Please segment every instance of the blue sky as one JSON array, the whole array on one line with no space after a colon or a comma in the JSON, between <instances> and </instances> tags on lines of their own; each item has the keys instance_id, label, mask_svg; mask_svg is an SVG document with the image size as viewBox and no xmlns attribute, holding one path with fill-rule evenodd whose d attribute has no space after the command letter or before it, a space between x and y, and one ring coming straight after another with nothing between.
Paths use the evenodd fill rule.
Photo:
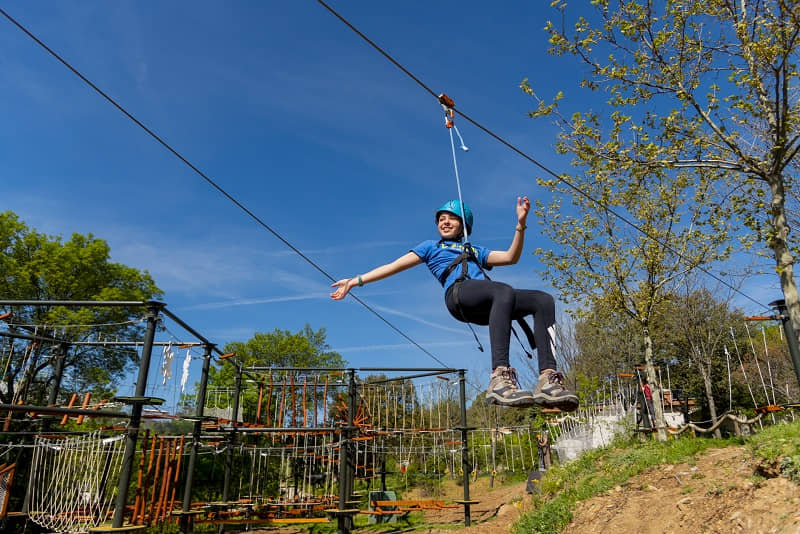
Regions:
<instances>
[{"instance_id":1,"label":"blue sky","mask_svg":"<svg viewBox=\"0 0 800 534\"><path fill-rule=\"evenodd\" d=\"M422 240L436 237L432 213L445 201L457 196L448 135L438 103L316 2L292 0L254 2L10 1L3 8L300 250L337 279L358 274L401 255ZM12 209L30 226L50 234L92 233L110 242L113 260L151 271L171 310L219 345L273 329L327 328L329 344L353 366L438 366L352 299L329 301L329 281L210 186L3 18L0 23L0 157L3 188L1 209ZM555 129L525 116L536 105L517 87L525 76L544 99L563 91L567 108L587 103L577 83L582 73L577 63L547 55L546 19L561 17L544 2L371 2L356 0L331 5L437 92L450 94L459 108L559 173L568 163L554 153ZM541 171L463 120L457 122L470 152L458 154L464 199L477 215L473 242L492 248L506 248L514 233L516 196L547 197L534 181ZM489 373L489 354L478 352L468 329L450 317L443 305L442 289L423 266L357 291L358 295L447 365L472 369L480 381ZM494 271L494 278L519 287L546 288L531 251L542 243L532 227L520 263ZM512 343L512 364L522 352ZM488 333L479 327L479 334L488 348Z\"/></svg>"}]
</instances>

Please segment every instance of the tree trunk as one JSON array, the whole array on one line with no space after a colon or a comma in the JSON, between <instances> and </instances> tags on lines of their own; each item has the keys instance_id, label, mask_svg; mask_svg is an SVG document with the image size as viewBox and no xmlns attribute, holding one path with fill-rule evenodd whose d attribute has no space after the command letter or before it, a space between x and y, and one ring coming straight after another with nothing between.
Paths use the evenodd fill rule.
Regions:
<instances>
[{"instance_id":1,"label":"tree trunk","mask_svg":"<svg viewBox=\"0 0 800 534\"><path fill-rule=\"evenodd\" d=\"M653 399L653 404L655 420L654 424L657 431L657 440L666 442L667 438L665 427L663 411L663 401L660 386L651 388ZM655 385L658 383L653 362L652 340L649 333L649 329L645 326L644 330L645 354L645 365L648 382Z\"/></svg>"},{"instance_id":2,"label":"tree trunk","mask_svg":"<svg viewBox=\"0 0 800 534\"><path fill-rule=\"evenodd\" d=\"M800 332L800 299L793 271L794 259L787 242L789 231L787 223L785 207L785 192L782 175L772 177L769 181L770 190L772 195L770 213L771 217L772 233L768 241L770 249L773 251L776 263L776 269L779 275L781 288L792 326L796 334Z\"/></svg>"},{"instance_id":3,"label":"tree trunk","mask_svg":"<svg viewBox=\"0 0 800 534\"><path fill-rule=\"evenodd\" d=\"M704 363L698 358L697 366L700 372L703 382L705 390L706 399L708 403L709 410L712 422L712 426L717 423L718 417L715 403L712 391L711 371L709 365L708 370ZM714 430L714 436L717 438L721 438L721 433L718 428Z\"/></svg>"}]
</instances>

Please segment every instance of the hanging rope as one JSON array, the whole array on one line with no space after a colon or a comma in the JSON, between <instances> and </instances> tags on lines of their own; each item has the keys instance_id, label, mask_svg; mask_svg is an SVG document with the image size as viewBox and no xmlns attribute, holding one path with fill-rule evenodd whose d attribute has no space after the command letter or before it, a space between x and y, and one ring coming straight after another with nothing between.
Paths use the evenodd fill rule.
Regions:
<instances>
[{"instance_id":1,"label":"hanging rope","mask_svg":"<svg viewBox=\"0 0 800 534\"><path fill-rule=\"evenodd\" d=\"M466 225L466 218L462 194L453 133L455 129L461 142L461 149L465 151L469 150L464 144L463 140L454 122L454 101L444 93L439 95L439 101L444 111L445 119L445 125L449 132L455 175L461 214L461 219L463 223L462 243L468 243L469 239L469 231Z\"/></svg>"}]
</instances>

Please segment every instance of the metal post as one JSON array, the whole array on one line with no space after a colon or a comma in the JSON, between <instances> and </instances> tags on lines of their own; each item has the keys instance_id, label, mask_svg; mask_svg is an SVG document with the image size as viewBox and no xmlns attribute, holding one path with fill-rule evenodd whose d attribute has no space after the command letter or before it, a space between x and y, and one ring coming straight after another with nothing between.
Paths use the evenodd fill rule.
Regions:
<instances>
[{"instance_id":1,"label":"metal post","mask_svg":"<svg viewBox=\"0 0 800 534\"><path fill-rule=\"evenodd\" d=\"M353 480L353 472L354 467L351 448L351 441L356 405L355 401L356 395L355 372L352 368L348 372L349 376L348 391L348 405L347 424L342 430L340 444L339 475L339 511L346 510L351 497ZM344 514L337 514L337 534L348 534L352 527L352 518Z\"/></svg>"},{"instance_id":2,"label":"metal post","mask_svg":"<svg viewBox=\"0 0 800 534\"><path fill-rule=\"evenodd\" d=\"M780 299L770 303L770 305L777 309L781 321L783 326L786 337L789 350L793 364L798 384L800 384L800 346L798 346L798 338L791 323L791 320L787 312L787 307L784 300Z\"/></svg>"},{"instance_id":3,"label":"metal post","mask_svg":"<svg viewBox=\"0 0 800 534\"><path fill-rule=\"evenodd\" d=\"M461 449L463 480L463 499L465 526L469 527L471 523L470 504L471 505L469 484L470 468L468 441L468 435L469 429L467 425L466 396L466 382L464 370L459 370L459 386L460 400L461 422Z\"/></svg>"},{"instance_id":4,"label":"metal post","mask_svg":"<svg viewBox=\"0 0 800 534\"><path fill-rule=\"evenodd\" d=\"M241 364L236 361L236 369L234 393L232 412L232 428L229 439L228 448L226 452L224 479L222 502L227 503L230 498L230 487L233 459L233 455L236 442L236 437L238 422L238 418L239 398L241 394L242 378L243 369ZM225 527L222 523L219 528L220 534L224 532Z\"/></svg>"},{"instance_id":5,"label":"metal post","mask_svg":"<svg viewBox=\"0 0 800 534\"><path fill-rule=\"evenodd\" d=\"M63 375L67 353L69 349L69 345L63 342L60 346L60 350L55 363L52 380L53 382L48 398L48 406L54 406L56 405Z\"/></svg>"},{"instance_id":6,"label":"metal post","mask_svg":"<svg viewBox=\"0 0 800 534\"><path fill-rule=\"evenodd\" d=\"M145 398L152 349L159 312L164 307L163 303L151 301L147 303L147 323L135 394L136 401L132 405L132 412L129 424L120 476L119 487L112 522L112 528L121 528L123 524L125 507L127 503L128 491L136 448L139 428L144 403L138 401Z\"/></svg>"},{"instance_id":7,"label":"metal post","mask_svg":"<svg viewBox=\"0 0 800 534\"><path fill-rule=\"evenodd\" d=\"M206 392L211 358L211 354L213 346L206 344L204 353L200 384L197 399L197 404L195 413L196 419L193 429L191 449L186 472L184 492L182 507L183 514L180 521L180 530L182 534L186 534L191 531L188 513L190 510L193 486L194 473L202 428L202 421L204 414L204 406L206 398Z\"/></svg>"},{"instance_id":8,"label":"metal post","mask_svg":"<svg viewBox=\"0 0 800 534\"><path fill-rule=\"evenodd\" d=\"M387 492L386 477L386 457L385 453L381 453L380 489L381 492Z\"/></svg>"}]
</instances>

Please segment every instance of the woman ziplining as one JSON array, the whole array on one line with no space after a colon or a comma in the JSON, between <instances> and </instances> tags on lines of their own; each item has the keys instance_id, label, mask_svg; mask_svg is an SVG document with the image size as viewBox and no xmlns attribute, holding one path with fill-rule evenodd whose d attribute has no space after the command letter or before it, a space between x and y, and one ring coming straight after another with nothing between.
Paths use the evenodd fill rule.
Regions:
<instances>
[{"instance_id":1,"label":"woman ziplining","mask_svg":"<svg viewBox=\"0 0 800 534\"><path fill-rule=\"evenodd\" d=\"M484 271L495 266L516 264L521 256L530 204L528 197L518 197L516 205L517 224L512 242L507 250L490 250L484 247L470 245L465 238L472 233L473 215L470 209L458 200L449 201L436 211L435 219L440 239L424 241L396 260L354 277L340 280L331 285L337 289L330 296L335 300L342 300L353 287L375 282L409 269L424 262L445 290L445 301L448 311L459 321L489 326L491 347L492 371L486 401L491 404L519 407L541 406L558 408L565 411L574 411L578 406L578 396L564 388L562 374L556 370L554 349L555 302L550 294L537 290L516 289L507 284L490 280ZM540 373L537 388L533 393L519 388L516 370L510 366L509 351L512 320L517 320L532 347L536 347ZM534 328L532 333L524 319L527 315L533 315Z\"/></svg>"}]
</instances>

